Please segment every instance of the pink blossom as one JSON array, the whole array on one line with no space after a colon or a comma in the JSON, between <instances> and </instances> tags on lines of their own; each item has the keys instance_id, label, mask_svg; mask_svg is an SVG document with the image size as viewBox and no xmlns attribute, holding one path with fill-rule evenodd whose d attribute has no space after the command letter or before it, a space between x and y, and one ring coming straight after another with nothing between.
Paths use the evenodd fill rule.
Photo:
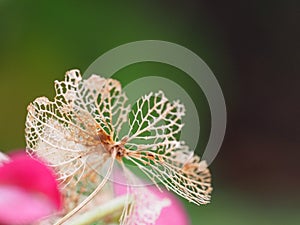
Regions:
<instances>
[{"instance_id":1,"label":"pink blossom","mask_svg":"<svg viewBox=\"0 0 300 225\"><path fill-rule=\"evenodd\" d=\"M190 224L188 216L182 203L170 192L163 188L160 188L163 190L161 191L154 185L151 186L145 186L143 187L148 193L149 191L148 197L151 198L150 196L153 195L160 201L165 201L166 199L170 201L170 202L171 203L166 206L161 208L161 211L155 223L155 225L164 225L168 224L177 225L188 225ZM124 195L127 193L127 186L125 185L114 182L114 189L115 193L117 196ZM124 181L121 177L120 179L120 174L118 174L118 178L123 183ZM137 189L142 188L140 187L130 187L133 189Z\"/></svg>"},{"instance_id":2,"label":"pink blossom","mask_svg":"<svg viewBox=\"0 0 300 225\"><path fill-rule=\"evenodd\" d=\"M38 159L34 159L23 152L19 152L11 155L10 159L0 162L0 224L12 224L16 225L27 224L31 224L46 216L48 216L61 209L62 205L62 200L54 172Z\"/></svg>"}]
</instances>

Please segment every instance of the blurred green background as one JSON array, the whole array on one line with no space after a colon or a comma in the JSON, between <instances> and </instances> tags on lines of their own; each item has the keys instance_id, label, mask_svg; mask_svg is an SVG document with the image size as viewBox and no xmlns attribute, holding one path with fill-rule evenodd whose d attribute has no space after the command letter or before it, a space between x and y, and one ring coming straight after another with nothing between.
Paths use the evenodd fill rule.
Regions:
<instances>
[{"instance_id":1,"label":"blurred green background","mask_svg":"<svg viewBox=\"0 0 300 225\"><path fill-rule=\"evenodd\" d=\"M198 54L214 72L224 92L228 113L228 124L226 137L221 151L211 167L213 178L214 191L211 204L200 207L185 203L193 225L205 224L210 225L229 224L234 225L261 224L276 225L289 224L299 224L299 158L300 154L299 131L299 71L297 67L299 60L299 54L296 50L299 45L299 14L297 1L219 1L188 1L184 3L179 1L148 2L144 1L109 2L103 1L24 1L2 0L0 4L0 127L0 150L7 151L25 147L24 136L24 124L27 105L37 97L45 95L51 99L54 95L53 83L55 79L62 79L66 70L77 67L83 72L99 56L113 47L133 41L151 39L163 40L183 45ZM184 78L184 74L174 68L153 63L146 63L125 68L115 75L124 83L128 82L122 74L132 74L133 78L146 73L171 74L178 78L177 82L187 89L198 105L204 130L199 143L199 153L205 146L209 131L209 112L201 91L192 81Z\"/></svg>"}]
</instances>

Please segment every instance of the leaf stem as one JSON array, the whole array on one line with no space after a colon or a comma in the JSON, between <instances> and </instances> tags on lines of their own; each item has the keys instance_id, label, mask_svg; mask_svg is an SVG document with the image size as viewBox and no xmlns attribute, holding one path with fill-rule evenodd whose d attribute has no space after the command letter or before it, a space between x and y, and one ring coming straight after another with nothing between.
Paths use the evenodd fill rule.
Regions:
<instances>
[{"instance_id":1,"label":"leaf stem","mask_svg":"<svg viewBox=\"0 0 300 225\"><path fill-rule=\"evenodd\" d=\"M65 223L67 225L89 225L98 221L104 220L106 218L115 218L120 216L122 212L126 202L126 195L122 195L124 196L117 197L110 201L102 205L98 206L97 206L93 209L83 214L76 216L69 222Z\"/></svg>"},{"instance_id":2,"label":"leaf stem","mask_svg":"<svg viewBox=\"0 0 300 225\"><path fill-rule=\"evenodd\" d=\"M109 168L105 176L101 182L91 194L77 206L62 218L57 221L54 225L60 225L64 223L74 215L89 202L99 193L104 185L105 185L111 174L115 159L116 153L117 152L113 152L112 156L112 160L109 166Z\"/></svg>"}]
</instances>

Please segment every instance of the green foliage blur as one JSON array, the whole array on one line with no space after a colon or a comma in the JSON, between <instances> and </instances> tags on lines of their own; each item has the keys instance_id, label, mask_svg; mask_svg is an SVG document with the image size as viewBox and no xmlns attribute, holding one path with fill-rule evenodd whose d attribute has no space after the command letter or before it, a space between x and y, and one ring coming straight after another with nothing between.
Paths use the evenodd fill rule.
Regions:
<instances>
[{"instance_id":1,"label":"green foliage blur","mask_svg":"<svg viewBox=\"0 0 300 225\"><path fill-rule=\"evenodd\" d=\"M195 27L185 26L188 22L174 12L167 12L162 8L151 3L139 4L138 2L117 4L104 2L90 3L65 1L48 3L35 1L20 2L16 1L1 1L0 6L0 72L1 76L0 89L0 98L2 104L0 122L2 128L0 132L0 148L5 151L25 147L23 131L26 112L26 106L38 96L46 96L53 99L54 93L53 81L63 79L65 72L70 69L77 68L83 72L99 56L112 48L132 41L152 39L164 40L180 44L195 51L212 62L216 62L222 50L222 43L215 43L211 40L216 36L208 24L197 24L199 34L194 34ZM128 67L129 71L134 77L144 73L150 74L147 65L143 68L138 68L133 70ZM155 69L162 74L170 74L169 68L163 70ZM211 63L213 67L218 67L217 63ZM200 27L206 33L200 34Z\"/></svg>"},{"instance_id":2,"label":"green foliage blur","mask_svg":"<svg viewBox=\"0 0 300 225\"><path fill-rule=\"evenodd\" d=\"M102 54L110 49L129 42L140 40L163 40L176 43L186 47L198 54L210 67L215 74L223 89L226 98L233 102L237 97L232 89L235 78L232 62L228 50L228 43L224 40L219 38L221 32L214 24L205 10L188 13L192 7L185 9L173 7L171 1L160 3L142 1L32 1L0 0L0 7L0 115L0 149L6 152L25 147L24 126L27 105L37 97L41 96L54 97L54 80L61 80L67 70L77 68L84 72L93 61ZM298 218L295 208L282 209L276 205L261 204L260 199L256 199L251 192L246 193L223 180L218 170L222 170L222 166L217 163L223 159L218 159L212 168L214 192L212 198L212 203L206 206L197 206L184 202L191 219L191 225L249 225L255 224L264 225L274 225L293 224ZM155 73L166 77L170 74L176 74L177 82L189 92L192 96L202 114L201 122L204 128L199 145L200 150L205 146L209 131L209 111L200 89L181 72L172 67L149 64L133 65L118 72L115 76L125 84L129 80L144 74ZM125 79L123 74L132 74Z\"/></svg>"}]
</instances>

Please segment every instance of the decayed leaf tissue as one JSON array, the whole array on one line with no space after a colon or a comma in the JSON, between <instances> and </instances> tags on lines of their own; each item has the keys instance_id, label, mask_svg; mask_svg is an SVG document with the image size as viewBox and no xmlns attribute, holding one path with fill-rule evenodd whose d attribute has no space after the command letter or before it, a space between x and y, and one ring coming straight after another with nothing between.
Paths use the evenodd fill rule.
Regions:
<instances>
[{"instance_id":1,"label":"decayed leaf tissue","mask_svg":"<svg viewBox=\"0 0 300 225\"><path fill-rule=\"evenodd\" d=\"M210 174L205 161L200 161L199 157L194 154L185 143L179 140L181 130L183 126L182 119L185 113L185 106L177 101L170 102L162 91L151 93L142 97L132 106L126 104L127 98L122 89L119 81L94 75L83 81L78 69L67 72L64 81L55 81L55 87L56 95L53 101L43 97L38 98L28 106L28 114L26 120L26 133L27 151L40 157L54 167L65 193L65 216L55 224L62 224L83 207L100 192L110 176L115 162L119 163L128 177L130 182L136 182L126 164L133 165L141 170L153 182L157 185L161 183L169 190L196 204L207 204L210 200L210 194L212 190ZM134 224L130 218L134 213L135 198L133 194L133 199L127 202L120 219L120 224ZM98 174L105 168L103 176ZM126 135L120 137L121 133Z\"/></svg>"}]
</instances>

